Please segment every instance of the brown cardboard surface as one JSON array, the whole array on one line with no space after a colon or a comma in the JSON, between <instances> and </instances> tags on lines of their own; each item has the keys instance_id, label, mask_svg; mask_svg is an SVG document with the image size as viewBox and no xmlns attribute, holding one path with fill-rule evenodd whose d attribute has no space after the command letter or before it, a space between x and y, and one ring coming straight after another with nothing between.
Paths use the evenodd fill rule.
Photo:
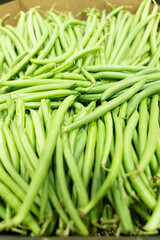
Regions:
<instances>
[{"instance_id":1,"label":"brown cardboard surface","mask_svg":"<svg viewBox=\"0 0 160 240\"><path fill-rule=\"evenodd\" d=\"M66 11L64 10L72 11L74 15L75 14L76 14L89 7L89 8L94 7L101 9L107 8L106 4L104 0L11 0L13 1L0 5L0 18L1 18L6 14L10 13L10 17L6 19L5 23L10 23L15 24L16 20L15 21L15 16L17 15L20 10L26 11L31 8L36 6L40 6L41 10L46 11L50 9L54 3L56 3L56 7L55 8L60 11ZM109 2L116 6L124 5L131 6L132 6L132 8L128 8L131 12L135 12L139 4L140 4L141 0L109 0ZM109 7L108 10L109 12Z\"/></svg>"}]
</instances>

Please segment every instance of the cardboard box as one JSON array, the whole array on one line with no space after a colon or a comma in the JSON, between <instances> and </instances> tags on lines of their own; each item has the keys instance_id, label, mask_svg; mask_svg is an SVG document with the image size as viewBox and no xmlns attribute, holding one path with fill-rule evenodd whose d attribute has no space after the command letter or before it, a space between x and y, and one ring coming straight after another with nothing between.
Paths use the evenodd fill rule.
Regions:
<instances>
[{"instance_id":1,"label":"cardboard box","mask_svg":"<svg viewBox=\"0 0 160 240\"><path fill-rule=\"evenodd\" d=\"M16 21L15 17L18 13L20 10L25 11L29 10L31 8L39 5L42 11L46 11L50 9L54 3L57 3L55 8L60 11L66 11L64 10L72 11L75 15L85 9L89 7L95 7L101 9L107 8L109 12L109 9L104 0L54 0L0 0L0 16L1 18L7 14L9 13L10 17L6 19L5 23L9 23L15 26L16 22ZM122 5L129 6L129 10L134 13L138 7L141 1L142 0L109 0L113 5L118 6Z\"/></svg>"}]
</instances>

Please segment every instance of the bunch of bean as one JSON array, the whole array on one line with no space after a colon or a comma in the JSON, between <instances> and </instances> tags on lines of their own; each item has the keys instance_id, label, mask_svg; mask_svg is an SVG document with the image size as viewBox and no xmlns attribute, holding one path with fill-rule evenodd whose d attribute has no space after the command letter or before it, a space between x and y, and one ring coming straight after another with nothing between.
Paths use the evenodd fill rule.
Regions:
<instances>
[{"instance_id":1,"label":"bunch of bean","mask_svg":"<svg viewBox=\"0 0 160 240\"><path fill-rule=\"evenodd\" d=\"M17 26L4 25L3 18L0 22L0 173L0 231L18 233L22 235L56 235L60 236L77 235L141 235L158 234L160 227L160 194L159 190L160 178L160 121L159 104L160 82L160 40L159 25L160 17L155 3L150 13L151 0L143 0L136 13L132 14L123 6L116 8L109 4L112 10L108 13L105 9L101 12L94 8L85 10L86 16L86 21L76 19L70 12L58 12L53 8L42 17L37 7L31 9L26 13L20 11Z\"/></svg>"}]
</instances>

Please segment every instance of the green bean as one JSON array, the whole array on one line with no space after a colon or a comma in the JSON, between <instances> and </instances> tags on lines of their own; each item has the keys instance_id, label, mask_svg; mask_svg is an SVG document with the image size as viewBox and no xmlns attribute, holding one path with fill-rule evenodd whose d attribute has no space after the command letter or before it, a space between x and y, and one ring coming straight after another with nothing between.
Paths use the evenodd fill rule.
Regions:
<instances>
[{"instance_id":1,"label":"green bean","mask_svg":"<svg viewBox=\"0 0 160 240\"><path fill-rule=\"evenodd\" d=\"M41 218L43 219L46 213L46 208L48 203L49 191L49 176L47 177L46 178L43 184L42 183L41 192L41 198L40 213L40 218ZM51 208L51 212L52 214L52 210Z\"/></svg>"},{"instance_id":2,"label":"green bean","mask_svg":"<svg viewBox=\"0 0 160 240\"><path fill-rule=\"evenodd\" d=\"M42 119L38 113L37 111L33 110L31 110L31 115L34 126L35 131L36 143L36 148L39 158L40 156L44 146L45 140L45 131Z\"/></svg>"},{"instance_id":3,"label":"green bean","mask_svg":"<svg viewBox=\"0 0 160 240\"><path fill-rule=\"evenodd\" d=\"M148 68L147 66L147 69L145 69L135 74L138 76L145 75L147 75L147 78L150 79L151 77L151 81L153 77L153 79L157 79L156 78L158 74L158 69L156 68Z\"/></svg>"},{"instance_id":4,"label":"green bean","mask_svg":"<svg viewBox=\"0 0 160 240\"><path fill-rule=\"evenodd\" d=\"M18 97L16 105L16 113L15 117L17 125L20 126L24 127L25 125L25 110L24 103L22 99Z\"/></svg>"},{"instance_id":5,"label":"green bean","mask_svg":"<svg viewBox=\"0 0 160 240\"><path fill-rule=\"evenodd\" d=\"M18 20L17 25L16 27L19 32L23 37L24 35L24 31L25 27L24 29L25 23L25 13L22 11L20 11L19 14L20 16Z\"/></svg>"},{"instance_id":6,"label":"green bean","mask_svg":"<svg viewBox=\"0 0 160 240\"><path fill-rule=\"evenodd\" d=\"M39 26L37 18L35 14L33 14L33 27L35 34L35 36L37 40L38 41L41 36L41 33L40 26Z\"/></svg>"},{"instance_id":7,"label":"green bean","mask_svg":"<svg viewBox=\"0 0 160 240\"><path fill-rule=\"evenodd\" d=\"M90 27L89 24L87 27L86 25L86 30L85 34L82 39L82 49L85 47L88 42L90 38L93 33L95 25L97 18L97 17L98 16L94 15L90 24Z\"/></svg>"},{"instance_id":8,"label":"green bean","mask_svg":"<svg viewBox=\"0 0 160 240\"><path fill-rule=\"evenodd\" d=\"M79 95L81 96L77 99L81 102L85 102L98 101L99 100L100 102L102 94L82 94L84 95Z\"/></svg>"},{"instance_id":9,"label":"green bean","mask_svg":"<svg viewBox=\"0 0 160 240\"><path fill-rule=\"evenodd\" d=\"M16 88L22 88L34 86L43 85L52 84L56 84L60 86L62 86L62 84L67 85L72 85L77 84L77 86L88 87L92 86L90 85L92 84L88 81L84 81L73 79L68 79L66 82L66 79L59 79L61 78L55 79L47 79L31 78L32 79L22 80L17 80L4 82L0 82L0 86L10 86Z\"/></svg>"},{"instance_id":10,"label":"green bean","mask_svg":"<svg viewBox=\"0 0 160 240\"><path fill-rule=\"evenodd\" d=\"M111 18L111 17L115 15L119 12L125 7L123 6L119 6L121 7L118 7L114 9L110 12L107 14L106 19L107 20Z\"/></svg>"},{"instance_id":11,"label":"green bean","mask_svg":"<svg viewBox=\"0 0 160 240\"><path fill-rule=\"evenodd\" d=\"M88 235L88 232L84 224L80 218L77 212L69 195L65 178L64 166L63 161L63 156L62 141L59 135L57 142L56 152L56 156L57 170L59 185L60 189L64 203L66 207L71 218L82 235Z\"/></svg>"},{"instance_id":12,"label":"green bean","mask_svg":"<svg viewBox=\"0 0 160 240\"><path fill-rule=\"evenodd\" d=\"M154 95L152 99L151 104L150 116L149 125L148 136L145 148L143 153L140 159L139 164L137 167L138 171L143 171L148 164L152 157L156 148L157 142L157 137L158 119L159 110L158 105L158 95Z\"/></svg>"},{"instance_id":13,"label":"green bean","mask_svg":"<svg viewBox=\"0 0 160 240\"><path fill-rule=\"evenodd\" d=\"M49 71L54 69L55 65L55 63L49 63L43 66L40 66L32 75L33 77L40 76L38 75L42 74L46 72L50 72Z\"/></svg>"},{"instance_id":14,"label":"green bean","mask_svg":"<svg viewBox=\"0 0 160 240\"><path fill-rule=\"evenodd\" d=\"M63 130L65 132L67 132L78 127L82 125L90 122L93 121L102 116L109 111L113 109L126 101L133 96L136 92L140 90L144 84L144 82L143 80L135 84L128 90L123 94L123 96L121 95L114 99L100 106L91 113L86 116L82 119L80 119L73 123L69 125L64 127Z\"/></svg>"},{"instance_id":15,"label":"green bean","mask_svg":"<svg viewBox=\"0 0 160 240\"><path fill-rule=\"evenodd\" d=\"M63 50L61 45L60 40L58 37L55 42L55 52L57 56L58 57L62 55L63 54Z\"/></svg>"},{"instance_id":16,"label":"green bean","mask_svg":"<svg viewBox=\"0 0 160 240\"><path fill-rule=\"evenodd\" d=\"M111 112L107 112L104 116L105 127L106 131L105 138L105 142L103 152L101 163L102 167L104 167L105 170L107 159L108 159L111 148L112 141L113 137L113 124Z\"/></svg>"},{"instance_id":17,"label":"green bean","mask_svg":"<svg viewBox=\"0 0 160 240\"><path fill-rule=\"evenodd\" d=\"M149 115L148 117L147 104L147 98L144 98L141 102L139 106L139 123L138 127L139 137L139 141L140 157L141 157L144 151L147 139L148 122L148 119Z\"/></svg>"},{"instance_id":18,"label":"green bean","mask_svg":"<svg viewBox=\"0 0 160 240\"><path fill-rule=\"evenodd\" d=\"M132 73L136 72L139 72L143 70L148 69L148 68L144 66L141 67L137 66L125 65L119 64L121 65L110 65L106 64L108 65L98 65L86 66L85 69L90 72L106 72L104 71L109 72L107 71L112 72L112 71L115 72L134 72Z\"/></svg>"},{"instance_id":19,"label":"green bean","mask_svg":"<svg viewBox=\"0 0 160 240\"><path fill-rule=\"evenodd\" d=\"M93 74L93 76L96 80L103 79L118 79L116 80L122 79L129 78L127 77L132 76L132 74L128 74L117 72L100 72Z\"/></svg>"},{"instance_id":20,"label":"green bean","mask_svg":"<svg viewBox=\"0 0 160 240\"><path fill-rule=\"evenodd\" d=\"M83 129L80 129L77 135L75 144L74 155L76 162L78 163L81 156L84 150L86 143L87 139L87 135L86 131L82 128Z\"/></svg>"},{"instance_id":21,"label":"green bean","mask_svg":"<svg viewBox=\"0 0 160 240\"><path fill-rule=\"evenodd\" d=\"M118 116L120 120L122 127L123 129L125 125L125 121L127 109L127 102L124 102L120 107L119 116Z\"/></svg>"},{"instance_id":22,"label":"green bean","mask_svg":"<svg viewBox=\"0 0 160 240\"><path fill-rule=\"evenodd\" d=\"M110 27L109 32L110 30L109 34L106 48L105 52L105 56L106 62L108 62L110 58L111 53L113 48L113 43L115 39L114 40L115 36L115 26L116 22L115 17L112 17L110 21Z\"/></svg>"},{"instance_id":23,"label":"green bean","mask_svg":"<svg viewBox=\"0 0 160 240\"><path fill-rule=\"evenodd\" d=\"M156 175L158 171L158 164L157 159L155 154L154 154L151 159L150 162L150 166L153 174Z\"/></svg>"},{"instance_id":24,"label":"green bean","mask_svg":"<svg viewBox=\"0 0 160 240\"><path fill-rule=\"evenodd\" d=\"M33 148L35 151L36 145L35 131L34 127L33 122L30 116L26 114L25 116L26 120L25 119L26 123L26 132L29 138Z\"/></svg>"},{"instance_id":25,"label":"green bean","mask_svg":"<svg viewBox=\"0 0 160 240\"><path fill-rule=\"evenodd\" d=\"M82 210L83 213L86 214L95 207L98 202L104 197L107 191L112 185L118 174L122 159L123 141L122 128L119 119L114 115L113 115L115 127L116 129L116 139L114 155L112 161L110 169L110 171L107 176L105 180L102 184L100 188L96 194L91 200Z\"/></svg>"},{"instance_id":26,"label":"green bean","mask_svg":"<svg viewBox=\"0 0 160 240\"><path fill-rule=\"evenodd\" d=\"M75 149L76 139L79 129L76 129L72 131L69 133L69 138L70 146L72 154L74 154Z\"/></svg>"},{"instance_id":27,"label":"green bean","mask_svg":"<svg viewBox=\"0 0 160 240\"><path fill-rule=\"evenodd\" d=\"M79 74L67 72L63 72L65 73L58 73L54 75L54 78L57 79L68 79L73 80L71 79L76 80L86 81L86 78L83 76Z\"/></svg>"},{"instance_id":28,"label":"green bean","mask_svg":"<svg viewBox=\"0 0 160 240\"><path fill-rule=\"evenodd\" d=\"M17 99L17 96L21 98L24 102L38 100L38 99L41 100L42 98L46 98L53 99L63 98L69 95L73 94L77 95L77 91L67 90L63 89L65 90L58 90L48 91L32 93L21 93L17 95L16 94L11 95L12 100L13 99ZM7 95L2 98L1 98L0 102L5 102L8 97Z\"/></svg>"},{"instance_id":29,"label":"green bean","mask_svg":"<svg viewBox=\"0 0 160 240\"><path fill-rule=\"evenodd\" d=\"M51 112L50 101L48 101L44 99L42 99L41 102L42 116L44 124L45 130L47 130L47 122L49 118L49 114L51 117Z\"/></svg>"},{"instance_id":30,"label":"green bean","mask_svg":"<svg viewBox=\"0 0 160 240\"><path fill-rule=\"evenodd\" d=\"M37 40L35 35L33 23L33 15L35 11L36 10L32 8L29 12L28 14L27 21L27 28L30 38L30 42L31 40L32 47L36 45L37 44Z\"/></svg>"}]
</instances>

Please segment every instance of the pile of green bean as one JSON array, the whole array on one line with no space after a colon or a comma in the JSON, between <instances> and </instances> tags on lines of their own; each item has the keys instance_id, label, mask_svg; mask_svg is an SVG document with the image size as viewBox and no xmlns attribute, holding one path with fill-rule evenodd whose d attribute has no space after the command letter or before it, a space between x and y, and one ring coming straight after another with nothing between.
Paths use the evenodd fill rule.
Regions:
<instances>
[{"instance_id":1,"label":"pile of green bean","mask_svg":"<svg viewBox=\"0 0 160 240\"><path fill-rule=\"evenodd\" d=\"M17 26L5 25L2 18L0 22L0 232L10 232L31 236L50 235L64 236L73 235L150 235L159 233L160 225L160 120L159 104L160 82L160 38L159 25L160 17L156 3L150 12L151 0L143 0L136 13L132 14L123 6L116 8L109 4L112 10L108 13L105 9L101 12L94 8L85 10L86 21L76 19L70 12L57 12L54 8L47 12L42 17L38 8L31 9L26 13L20 11Z\"/></svg>"}]
</instances>

